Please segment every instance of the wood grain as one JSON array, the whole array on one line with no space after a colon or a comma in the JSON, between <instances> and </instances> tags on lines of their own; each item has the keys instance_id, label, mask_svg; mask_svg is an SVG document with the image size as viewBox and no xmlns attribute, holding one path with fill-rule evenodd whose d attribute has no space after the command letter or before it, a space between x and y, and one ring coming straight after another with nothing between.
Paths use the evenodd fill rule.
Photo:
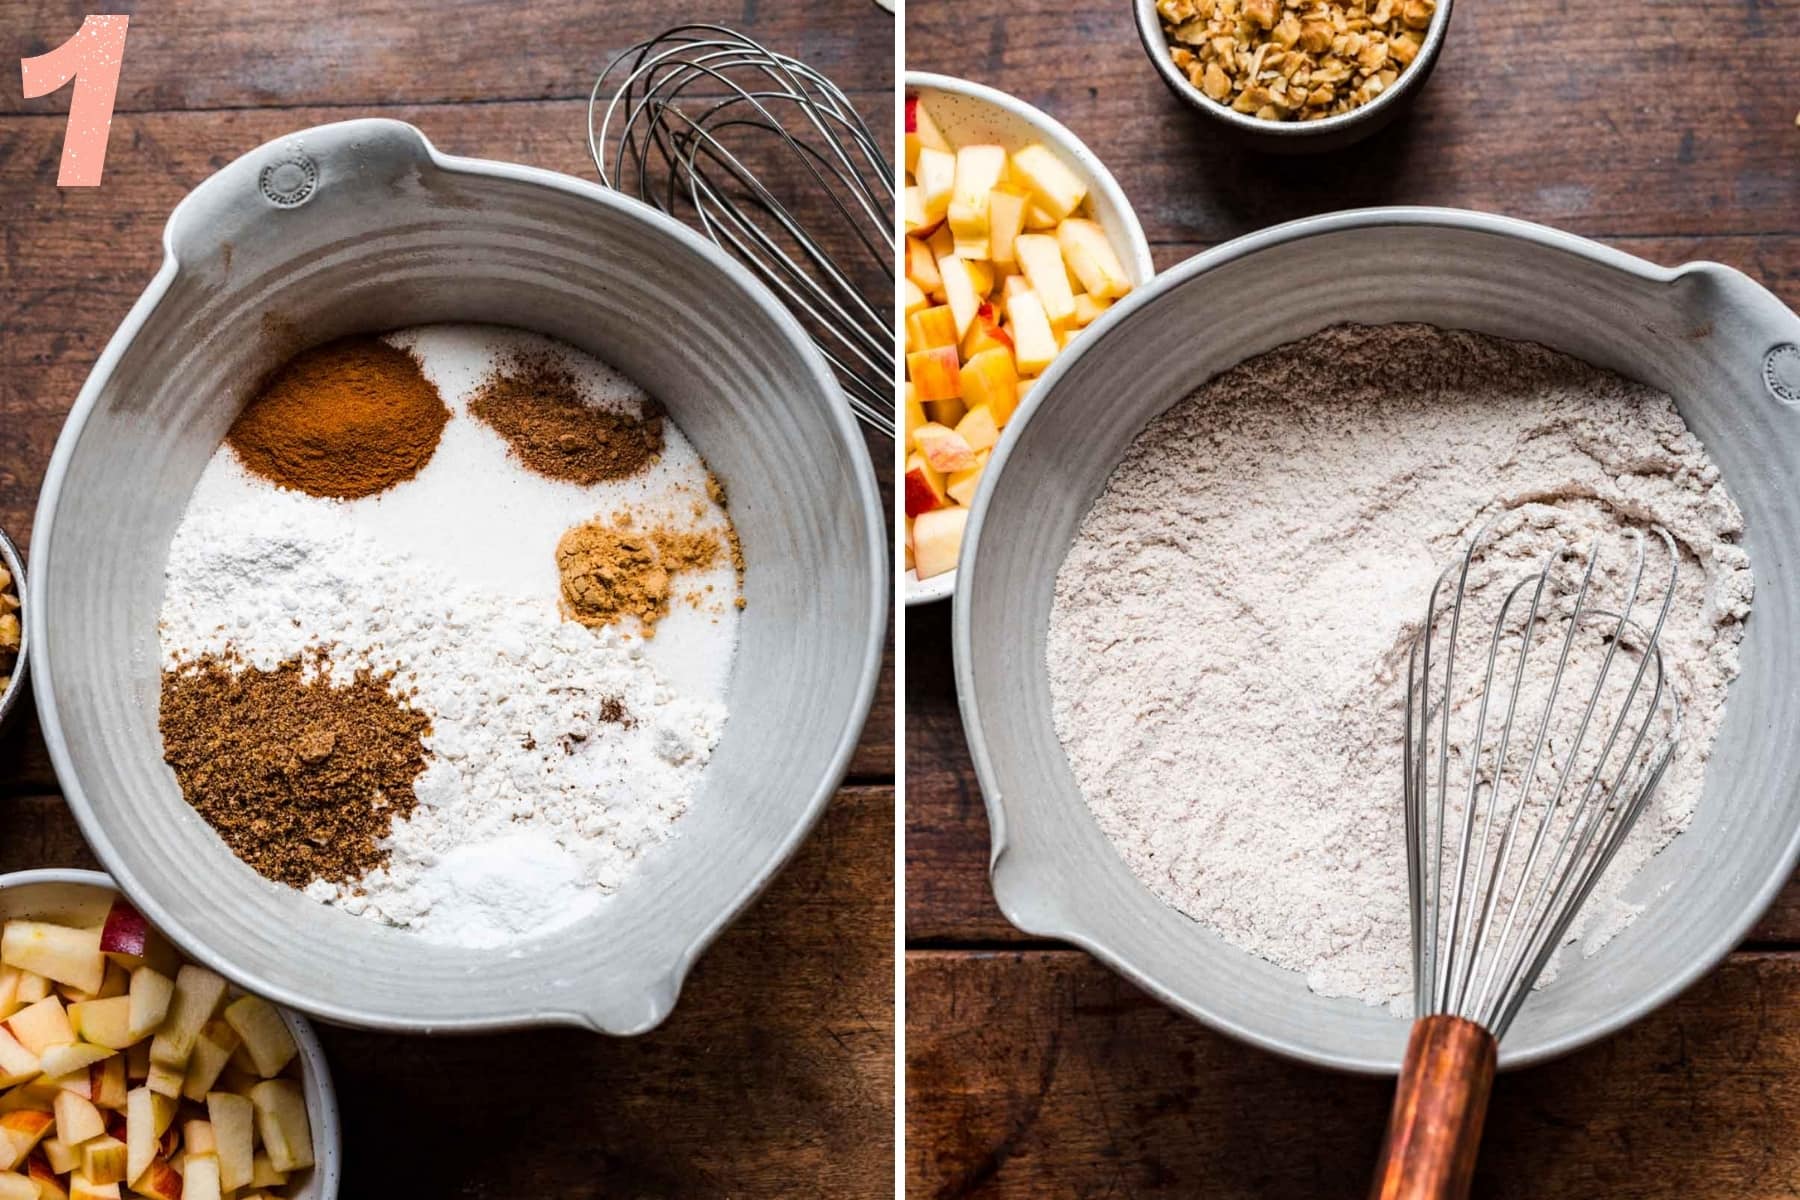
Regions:
<instances>
[{"instance_id":1,"label":"wood grain","mask_svg":"<svg viewBox=\"0 0 1800 1200\"><path fill-rule=\"evenodd\" d=\"M1325 1073L1259 1053L1176 1015L1083 955L1060 950L996 953L913 952L907 956L908 1196L923 1198L1204 1197L1208 1200L1348 1200L1365 1196L1391 1098L1392 1082ZM1800 962L1788 954L1742 954L1662 1010L1598 1046L1551 1064L1501 1075L1494 1090L1474 1194L1488 1200L1540 1200L1545 1197L1630 1197L1634 1200L1694 1200L1698 1197L1773 1198L1800 1195L1800 1168L1791 1133L1800 1115L1800 1034L1776 1015L1800 1005Z\"/></svg>"},{"instance_id":2,"label":"wood grain","mask_svg":"<svg viewBox=\"0 0 1800 1200\"><path fill-rule=\"evenodd\" d=\"M999 87L1047 110L1098 151L1134 203L1152 241L1217 241L1273 223L1323 211L1394 203L1454 205L1502 212L1593 235L1759 234L1800 231L1794 196L1800 184L1800 139L1792 91L1745 84L1792 74L1800 31L1800 6L1719 0L1672 6L1639 0L1573 9L1557 0L1458 5L1440 63L1404 122L1360 146L1320 158L1276 159L1244 153L1167 91L1144 53L1126 1L1072 8L1052 0L981 4L920 0L907 6L908 68L964 76Z\"/></svg>"},{"instance_id":3,"label":"wood grain","mask_svg":"<svg viewBox=\"0 0 1800 1200\"><path fill-rule=\"evenodd\" d=\"M886 93L892 84L893 18L866 0L704 0L680 4L535 0L530 4L469 0L373 0L308 8L303 17L290 6L237 0L166 0L156 3L111 1L103 11L132 14L117 102L118 112L322 105L482 104L521 99L586 99L598 73L618 52L677 23L708 22L738 28L777 50L804 57L847 88ZM65 40L95 6L76 0L7 0L0 4L0 25L10 57L36 55ZM10 87L0 90L0 112L66 112L68 91L26 102Z\"/></svg>"},{"instance_id":4,"label":"wood grain","mask_svg":"<svg viewBox=\"0 0 1800 1200\"><path fill-rule=\"evenodd\" d=\"M347 1135L346 1194L486 1198L559 1197L879 1197L893 1194L893 789L861 786L838 793L819 828L767 893L701 960L669 1022L642 1038L613 1039L567 1029L464 1038L405 1038L320 1026L334 1070ZM0 797L0 873L35 867L97 867L59 796Z\"/></svg>"}]
</instances>

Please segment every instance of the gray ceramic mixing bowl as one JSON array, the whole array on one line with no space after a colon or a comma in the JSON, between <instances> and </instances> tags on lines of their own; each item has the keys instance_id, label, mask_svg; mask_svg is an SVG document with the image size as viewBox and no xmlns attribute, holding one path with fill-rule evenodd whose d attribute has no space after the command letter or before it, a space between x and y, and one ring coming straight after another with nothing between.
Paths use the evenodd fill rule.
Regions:
<instances>
[{"instance_id":1,"label":"gray ceramic mixing bowl","mask_svg":"<svg viewBox=\"0 0 1800 1200\"><path fill-rule=\"evenodd\" d=\"M1736 680L1694 824L1637 878L1625 896L1649 905L1635 923L1591 959L1569 955L1557 979L1530 1000L1500 1051L1503 1066L1539 1061L1602 1037L1671 998L1731 949L1784 884L1800 851L1800 756L1790 732L1800 720L1800 414L1800 319L1745 275L1709 262L1667 269L1547 228L1482 214L1424 208L1331 214L1250 235L1186 262L1122 301L1054 364L1003 437L971 515L953 614L959 697L990 820L993 885L1002 910L1022 930L1079 944L1167 1003L1243 1040L1314 1063L1368 1072L1397 1069L1408 1024L1356 1000L1319 998L1294 974L1240 951L1167 906L1135 879L1088 813L1052 727L1044 654L1053 579L1080 522L1130 442L1150 419L1225 367L1335 323L1419 321L1539 342L1667 390L1710 452L1744 511L1757 591Z\"/></svg>"},{"instance_id":2,"label":"gray ceramic mixing bowl","mask_svg":"<svg viewBox=\"0 0 1800 1200\"><path fill-rule=\"evenodd\" d=\"M558 173L441 155L410 125L370 119L315 128L254 150L197 187L169 219L164 267L100 358L56 447L37 516L29 605L37 702L59 779L90 843L128 895L185 950L253 991L333 1021L406 1030L470 1030L562 1022L620 1034L647 1030L667 1015L696 956L757 894L814 825L847 766L876 687L889 599L885 521L864 444L821 357L774 298L711 244L643 206ZM561 338L615 365L660 398L727 487L746 559L745 608L730 694L731 718L697 797L674 838L596 915L517 948L486 953L432 945L321 906L254 875L186 805L159 752L157 623L166 551L190 491L254 381L301 345L358 331L443 321L501 322Z\"/></svg>"}]
</instances>

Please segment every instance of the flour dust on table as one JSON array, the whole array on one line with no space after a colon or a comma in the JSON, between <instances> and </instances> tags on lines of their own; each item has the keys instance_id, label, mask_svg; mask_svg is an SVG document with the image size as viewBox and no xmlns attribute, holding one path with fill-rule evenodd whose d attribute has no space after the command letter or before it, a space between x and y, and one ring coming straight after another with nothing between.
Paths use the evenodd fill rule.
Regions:
<instances>
[{"instance_id":1,"label":"flour dust on table","mask_svg":"<svg viewBox=\"0 0 1800 1200\"><path fill-rule=\"evenodd\" d=\"M676 835L722 732L739 619L741 559L722 490L699 455L643 390L596 359L540 336L496 327L429 326L323 346L279 371L251 401L199 481L170 548L161 621L164 750L189 801L251 867L324 903L449 944L500 947L577 919L629 884L647 854ZM572 538L593 549L573 567L563 546Z\"/></svg>"},{"instance_id":2,"label":"flour dust on table","mask_svg":"<svg viewBox=\"0 0 1800 1200\"><path fill-rule=\"evenodd\" d=\"M1628 924L1641 906L1621 897L1633 876L1690 823L1733 677L1752 587L1739 510L1668 396L1539 346L1415 325L1333 328L1250 360L1212 379L1142 430L1085 518L1057 577L1046 651L1056 727L1087 805L1132 872L1160 898L1240 948L1304 975L1313 991L1406 1009L1410 1002L1410 928L1401 782L1407 653L1437 574L1487 521L1495 521L1490 556L1514 581L1559 545L1602 552L1594 600L1603 609L1629 576L1631 534L1661 525L1677 541L1681 574L1660 647L1683 714L1680 755L1571 935L1592 951Z\"/></svg>"}]
</instances>

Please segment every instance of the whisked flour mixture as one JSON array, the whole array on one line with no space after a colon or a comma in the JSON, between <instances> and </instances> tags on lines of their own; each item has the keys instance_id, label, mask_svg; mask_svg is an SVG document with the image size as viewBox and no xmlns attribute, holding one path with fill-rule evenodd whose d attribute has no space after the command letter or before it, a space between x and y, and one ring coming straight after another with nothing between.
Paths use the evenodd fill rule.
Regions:
<instances>
[{"instance_id":1,"label":"whisked flour mixture","mask_svg":"<svg viewBox=\"0 0 1800 1200\"><path fill-rule=\"evenodd\" d=\"M1141 432L1083 523L1057 578L1046 651L1057 731L1093 815L1135 874L1163 900L1244 949L1304 975L1315 992L1404 1007L1410 1003L1410 945L1400 779L1407 646L1435 576L1488 517L1512 509L1498 552L1525 565L1562 542L1603 545L1604 588L1621 586L1631 531L1661 524L1678 542L1682 573L1661 646L1684 716L1681 754L1575 930L1591 951L1627 924L1637 910L1619 896L1632 876L1692 819L1751 601L1751 564L1737 542L1743 519L1711 462L1666 395L1538 346L1415 325L1332 328L1223 372Z\"/></svg>"}]
</instances>

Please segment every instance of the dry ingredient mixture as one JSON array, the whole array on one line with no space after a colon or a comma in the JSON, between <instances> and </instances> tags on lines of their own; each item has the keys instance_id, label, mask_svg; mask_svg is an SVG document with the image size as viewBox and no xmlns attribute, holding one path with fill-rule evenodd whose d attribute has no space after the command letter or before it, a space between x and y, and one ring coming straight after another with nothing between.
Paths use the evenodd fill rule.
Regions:
<instances>
[{"instance_id":1,"label":"dry ingredient mixture","mask_svg":"<svg viewBox=\"0 0 1800 1200\"><path fill-rule=\"evenodd\" d=\"M574 375L553 355L534 355L498 364L469 402L470 414L502 434L520 463L543 476L583 485L633 476L657 458L663 445L661 409L647 397L637 413L596 407L586 399Z\"/></svg>"},{"instance_id":2,"label":"dry ingredient mixture","mask_svg":"<svg viewBox=\"0 0 1800 1200\"><path fill-rule=\"evenodd\" d=\"M21 606L14 580L8 568L0 565L0 695L4 695L12 681L12 677L22 645L23 633L20 614Z\"/></svg>"},{"instance_id":3,"label":"dry ingredient mixture","mask_svg":"<svg viewBox=\"0 0 1800 1200\"><path fill-rule=\"evenodd\" d=\"M629 477L584 486L524 469L494 427L468 417L469 402L517 361L557 361L589 403L612 413L645 412L650 398L605 365L548 338L487 326L429 326L387 335L386 342L417 366L449 414L435 452L412 477L366 498L342 500L269 484L227 444L206 468L170 548L161 621L166 747L190 798L254 867L346 911L413 930L430 940L475 946L509 945L592 912L674 828L694 797L726 718L725 694L736 637L737 572L727 556L682 578L652 639L630 622L592 628L563 616L556 546L566 531L605 514L627 514L641 526L732 543L732 526L702 460L676 427L663 423L661 451ZM229 702L253 706L271 739L199 729L201 714ZM246 810L305 794L329 777L328 804L290 804L259 831ZM228 742L244 771L209 770L200 758ZM351 719L374 727L348 736Z\"/></svg>"},{"instance_id":4,"label":"dry ingredient mixture","mask_svg":"<svg viewBox=\"0 0 1800 1200\"><path fill-rule=\"evenodd\" d=\"M265 671L210 657L169 675L163 688L160 724L166 755L191 805L209 821L238 856L267 877L303 889L316 878L339 884L353 881L385 860L380 847L395 820L405 818L415 806L414 782L425 766L424 740L431 732L430 720L391 691L389 678L363 669L338 686L291 658Z\"/></svg>"},{"instance_id":5,"label":"dry ingredient mixture","mask_svg":"<svg viewBox=\"0 0 1800 1200\"><path fill-rule=\"evenodd\" d=\"M374 337L349 337L304 352L275 373L244 409L226 437L244 467L278 485L321 497L352 498L370 496L416 476L431 458L450 414L414 356Z\"/></svg>"},{"instance_id":6,"label":"dry ingredient mixture","mask_svg":"<svg viewBox=\"0 0 1800 1200\"><path fill-rule=\"evenodd\" d=\"M1158 0L1157 7L1175 64L1207 97L1238 112L1273 121L1310 120L1347 113L1369 102L1393 85L1420 51L1436 9L1436 0Z\"/></svg>"},{"instance_id":7,"label":"dry ingredient mixture","mask_svg":"<svg viewBox=\"0 0 1800 1200\"><path fill-rule=\"evenodd\" d=\"M1739 510L1668 396L1538 346L1415 325L1332 328L1227 370L1152 422L1134 443L1083 523L1057 578L1046 653L1057 730L1090 810L1134 873L1161 898L1239 947L1305 975L1313 991L1402 1007L1410 1003L1409 928L1400 780L1406 652L1436 573L1487 518L1509 510L1493 554L1518 569L1563 542L1603 548L1602 598L1624 577L1629 531L1661 524L1675 537L1684 562L1662 649L1684 712L1681 754L1575 930L1590 952L1628 923L1642 904L1622 898L1634 874L1691 820L1737 661L1752 585Z\"/></svg>"}]
</instances>

